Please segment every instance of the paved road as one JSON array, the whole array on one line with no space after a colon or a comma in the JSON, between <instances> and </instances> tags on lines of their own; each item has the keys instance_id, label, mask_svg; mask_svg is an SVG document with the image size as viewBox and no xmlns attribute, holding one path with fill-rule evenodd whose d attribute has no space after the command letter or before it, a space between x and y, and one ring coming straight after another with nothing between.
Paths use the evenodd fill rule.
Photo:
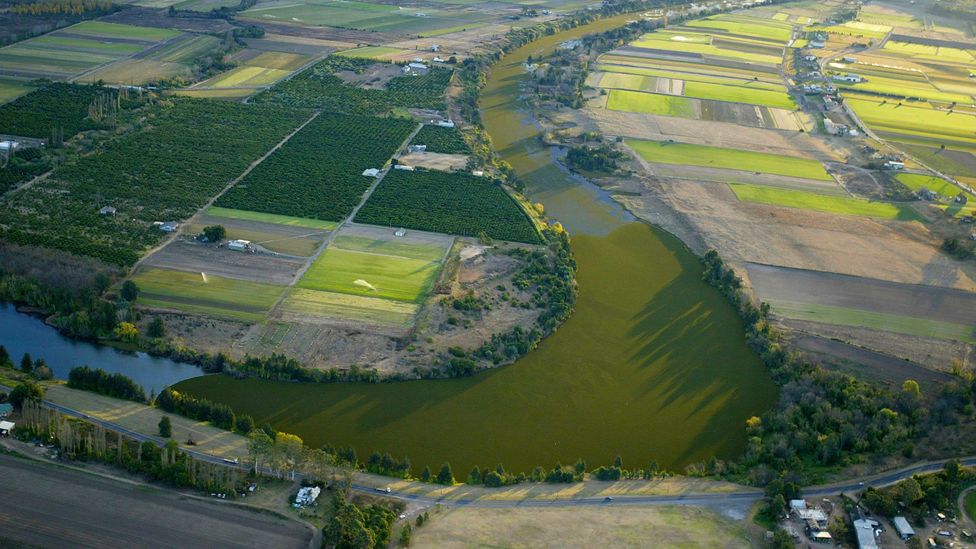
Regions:
<instances>
[{"instance_id":1,"label":"paved road","mask_svg":"<svg viewBox=\"0 0 976 549\"><path fill-rule=\"evenodd\" d=\"M763 491L749 489L744 491L728 493L687 493L672 495L616 495L610 500L600 496L594 497L543 498L498 500L475 498L432 497L414 494L393 492L386 495L403 501L429 505L441 504L485 508L537 507L565 507L595 505L702 505L729 503L752 503L762 498ZM948 459L920 463L897 470L828 485L804 487L803 495L807 497L820 497L855 492L869 486L880 487L890 485L916 474L935 472L942 468ZM120 432L135 440L152 442L161 446L164 441L125 428L121 426L45 400L44 405L72 417L77 417L100 425L109 430ZM187 448L181 449L196 460L236 467L244 467L227 463L220 457L203 453ZM375 494L375 485L371 486L363 483L372 475L356 474L358 481L353 483L352 489L359 492ZM976 467L976 456L959 458L963 466ZM261 466L260 473L271 475L273 471ZM0 385L0 389L10 389ZM301 475L296 475L296 479L301 479Z\"/></svg>"}]
</instances>

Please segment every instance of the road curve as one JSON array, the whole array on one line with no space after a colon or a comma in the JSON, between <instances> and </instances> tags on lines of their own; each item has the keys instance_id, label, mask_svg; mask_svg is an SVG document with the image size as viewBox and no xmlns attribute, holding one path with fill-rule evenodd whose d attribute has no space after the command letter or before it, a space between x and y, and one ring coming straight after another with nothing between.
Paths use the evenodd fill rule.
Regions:
<instances>
[{"instance_id":1,"label":"road curve","mask_svg":"<svg viewBox=\"0 0 976 549\"><path fill-rule=\"evenodd\" d=\"M696 493L692 492L673 495L615 495L611 498L598 496L556 498L550 497L534 497L519 499L500 499L433 497L408 493L389 492L386 496L404 501L427 505L437 504L481 508L510 508L523 507L534 508L609 505L688 505L696 506L735 503L754 503L763 497L763 491L753 489L744 491L725 493L706 492ZM855 492L868 486L879 487L891 485L916 474L936 472L952 459L959 459L963 466L976 467L976 456L971 456L918 463L901 469L833 484L803 487L803 495L807 497L821 497ZM103 420L49 401L44 400L43 405L69 416L79 418L125 435L141 442L148 441L161 446L166 443L161 439L136 432L109 421ZM224 466L240 468L245 466L225 462L224 458L181 447L183 451L195 459ZM375 494L377 487L354 482L351 487L354 491ZM261 467L258 472L272 476L273 471L266 467ZM362 481L370 477L357 473ZM302 475L296 473L295 478L301 479ZM11 390L1 384L0 389Z\"/></svg>"}]
</instances>

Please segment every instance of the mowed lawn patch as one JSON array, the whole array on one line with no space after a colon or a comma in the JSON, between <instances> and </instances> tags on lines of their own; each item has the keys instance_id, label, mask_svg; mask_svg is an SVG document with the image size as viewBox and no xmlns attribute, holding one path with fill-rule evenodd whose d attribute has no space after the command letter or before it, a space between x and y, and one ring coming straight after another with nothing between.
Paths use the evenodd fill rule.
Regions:
<instances>
[{"instance_id":1,"label":"mowed lawn patch","mask_svg":"<svg viewBox=\"0 0 976 549\"><path fill-rule=\"evenodd\" d=\"M775 313L792 319L874 329L922 337L976 343L976 335L972 326L920 318L873 312L836 306L785 301L772 301L771 306Z\"/></svg>"},{"instance_id":2,"label":"mowed lawn patch","mask_svg":"<svg viewBox=\"0 0 976 549\"><path fill-rule=\"evenodd\" d=\"M677 164L757 172L825 181L834 180L825 170L822 164L816 160L741 150L682 143L672 143L629 139L624 142L637 152L644 160L654 163Z\"/></svg>"},{"instance_id":3,"label":"mowed lawn patch","mask_svg":"<svg viewBox=\"0 0 976 549\"><path fill-rule=\"evenodd\" d=\"M439 263L431 261L370 252L353 251L329 247L313 264L298 283L299 288L336 292L367 297L384 298L413 303L421 301L432 286L439 268Z\"/></svg>"},{"instance_id":4,"label":"mowed lawn patch","mask_svg":"<svg viewBox=\"0 0 976 549\"><path fill-rule=\"evenodd\" d=\"M612 110L688 118L696 118L697 114L694 104L689 99L684 97L617 89L612 89L610 92L607 104L608 109Z\"/></svg>"},{"instance_id":5,"label":"mowed lawn patch","mask_svg":"<svg viewBox=\"0 0 976 549\"><path fill-rule=\"evenodd\" d=\"M256 323L263 319L286 288L282 286L240 280L210 275L205 278L199 273L189 273L165 269L150 268L141 271L132 278L140 289L139 305L180 310L185 312Z\"/></svg>"},{"instance_id":6,"label":"mowed lawn patch","mask_svg":"<svg viewBox=\"0 0 976 549\"><path fill-rule=\"evenodd\" d=\"M832 196L803 191L758 185L730 183L730 187L740 201L834 213L849 215L856 215L907 221L922 221L921 216L911 207L850 197Z\"/></svg>"},{"instance_id":7,"label":"mowed lawn patch","mask_svg":"<svg viewBox=\"0 0 976 549\"><path fill-rule=\"evenodd\" d=\"M410 326L419 307L417 304L380 298L341 293L294 288L290 290L287 296L283 301L279 310L284 313L310 317L318 316L360 321L395 326Z\"/></svg>"}]
</instances>

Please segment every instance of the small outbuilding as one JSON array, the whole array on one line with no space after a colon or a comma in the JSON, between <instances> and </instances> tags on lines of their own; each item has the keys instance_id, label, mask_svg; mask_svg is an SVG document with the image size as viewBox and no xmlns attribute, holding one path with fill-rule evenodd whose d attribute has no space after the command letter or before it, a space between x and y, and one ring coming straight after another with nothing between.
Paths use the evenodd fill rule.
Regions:
<instances>
[{"instance_id":1,"label":"small outbuilding","mask_svg":"<svg viewBox=\"0 0 976 549\"><path fill-rule=\"evenodd\" d=\"M902 516L896 516L893 520L894 527L902 540L906 540L911 537L915 536L915 532L908 522L906 518Z\"/></svg>"},{"instance_id":2,"label":"small outbuilding","mask_svg":"<svg viewBox=\"0 0 976 549\"><path fill-rule=\"evenodd\" d=\"M414 166L411 166L402 164L398 164L393 167L398 170L409 171L415 171L415 170Z\"/></svg>"},{"instance_id":3,"label":"small outbuilding","mask_svg":"<svg viewBox=\"0 0 976 549\"><path fill-rule=\"evenodd\" d=\"M105 206L100 209L99 210L99 214L102 215L116 215L117 211L118 210L114 207L110 206Z\"/></svg>"},{"instance_id":4,"label":"small outbuilding","mask_svg":"<svg viewBox=\"0 0 976 549\"><path fill-rule=\"evenodd\" d=\"M251 250L251 242L247 240L236 239L238 240L230 240L227 245L229 249L236 250Z\"/></svg>"},{"instance_id":5,"label":"small outbuilding","mask_svg":"<svg viewBox=\"0 0 976 549\"><path fill-rule=\"evenodd\" d=\"M406 235L406 229L404 228L400 228L395 231L394 236L398 237L402 237Z\"/></svg>"},{"instance_id":6,"label":"small outbuilding","mask_svg":"<svg viewBox=\"0 0 976 549\"><path fill-rule=\"evenodd\" d=\"M380 171L379 169L374 168L365 169L362 173L363 176L373 177L377 177Z\"/></svg>"},{"instance_id":7,"label":"small outbuilding","mask_svg":"<svg viewBox=\"0 0 976 549\"><path fill-rule=\"evenodd\" d=\"M15 427L15 423L8 421L0 421L0 437L9 437L13 431Z\"/></svg>"},{"instance_id":8,"label":"small outbuilding","mask_svg":"<svg viewBox=\"0 0 976 549\"><path fill-rule=\"evenodd\" d=\"M176 232L179 227L179 223L175 221L166 221L168 222L163 222L159 225L159 229L163 232L170 233Z\"/></svg>"}]
</instances>

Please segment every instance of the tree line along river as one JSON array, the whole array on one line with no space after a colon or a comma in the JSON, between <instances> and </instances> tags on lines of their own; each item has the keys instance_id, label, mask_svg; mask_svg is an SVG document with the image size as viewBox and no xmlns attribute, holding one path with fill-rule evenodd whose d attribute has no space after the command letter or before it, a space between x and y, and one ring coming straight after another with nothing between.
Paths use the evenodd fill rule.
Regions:
<instances>
[{"instance_id":1,"label":"tree line along river","mask_svg":"<svg viewBox=\"0 0 976 549\"><path fill-rule=\"evenodd\" d=\"M741 320L718 292L701 281L701 262L674 237L633 218L598 188L564 171L536 138L538 128L518 100L524 60L551 52L559 43L624 24L632 15L605 19L544 38L515 50L494 66L479 103L487 129L500 156L515 168L533 202L543 202L548 214L570 230L578 265L579 300L575 312L560 329L516 364L457 379L380 383L300 384L251 379L237 380L221 375L198 377L179 382L174 388L230 405L237 411L301 436L309 445L354 446L362 458L376 450L410 458L416 471L448 461L460 477L473 467L504 464L507 470L528 472L535 466L585 459L590 466L609 463L619 454L627 467L641 467L655 461L662 467L679 470L688 464L714 456L729 458L740 454L745 444L745 420L773 405L778 392L756 356L745 344Z\"/></svg>"}]
</instances>

